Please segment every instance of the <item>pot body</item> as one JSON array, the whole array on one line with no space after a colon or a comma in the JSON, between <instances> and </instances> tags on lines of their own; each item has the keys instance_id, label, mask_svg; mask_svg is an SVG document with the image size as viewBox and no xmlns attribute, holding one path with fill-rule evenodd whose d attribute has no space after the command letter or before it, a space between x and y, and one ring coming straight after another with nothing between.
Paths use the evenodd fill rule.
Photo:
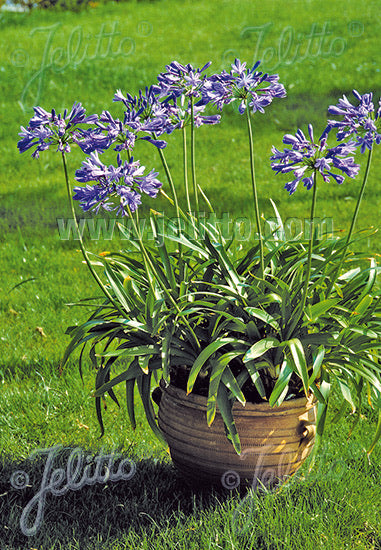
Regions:
<instances>
[{"instance_id":1,"label":"pot body","mask_svg":"<svg viewBox=\"0 0 381 550\"><path fill-rule=\"evenodd\" d=\"M316 428L316 406L312 399L299 398L283 402L281 406L272 408L266 403L255 404L247 403L244 407L237 401L233 407L233 414L241 443L242 453L238 455L226 437L224 424L218 409L213 424L209 427L206 419L207 401L206 397L190 394L176 387L170 385L162 389L158 418L160 427L169 446L172 461L185 480L193 484L202 485L206 483L223 486L228 489L244 486L261 484L268 486L294 473L307 457L312 449Z\"/></svg>"}]
</instances>

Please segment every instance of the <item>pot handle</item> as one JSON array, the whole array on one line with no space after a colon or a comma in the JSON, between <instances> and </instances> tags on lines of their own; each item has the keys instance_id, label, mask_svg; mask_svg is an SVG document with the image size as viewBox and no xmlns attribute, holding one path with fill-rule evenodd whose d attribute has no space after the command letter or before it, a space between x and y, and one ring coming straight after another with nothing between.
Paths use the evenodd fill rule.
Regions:
<instances>
[{"instance_id":1,"label":"pot handle","mask_svg":"<svg viewBox=\"0 0 381 550\"><path fill-rule=\"evenodd\" d=\"M300 440L299 446L303 446L304 447L308 445L314 438L316 434L316 425L314 424L308 424L304 423L302 429L302 436Z\"/></svg>"}]
</instances>

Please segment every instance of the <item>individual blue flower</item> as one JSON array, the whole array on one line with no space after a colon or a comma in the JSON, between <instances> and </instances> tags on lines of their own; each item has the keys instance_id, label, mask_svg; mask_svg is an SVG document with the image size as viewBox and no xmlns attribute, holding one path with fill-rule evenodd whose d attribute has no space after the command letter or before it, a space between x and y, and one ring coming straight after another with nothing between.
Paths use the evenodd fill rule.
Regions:
<instances>
[{"instance_id":1,"label":"individual blue flower","mask_svg":"<svg viewBox=\"0 0 381 550\"><path fill-rule=\"evenodd\" d=\"M74 142L78 145L85 154L89 154L95 151L103 152L109 148L112 144L112 140L107 133L106 136L100 128L92 128L87 130L79 129L73 137Z\"/></svg>"},{"instance_id":2,"label":"individual blue flower","mask_svg":"<svg viewBox=\"0 0 381 550\"><path fill-rule=\"evenodd\" d=\"M19 135L22 139L18 141L17 145L20 153L22 153L31 148L36 146L36 148L32 154L32 158L38 158L41 151L47 150L54 142L54 132L49 128L43 126L39 127L32 128L30 127L26 128L22 126Z\"/></svg>"},{"instance_id":3,"label":"individual blue flower","mask_svg":"<svg viewBox=\"0 0 381 550\"><path fill-rule=\"evenodd\" d=\"M176 129L180 129L191 124L191 116L192 110L190 101L184 94L179 98L173 98L166 103L167 115L167 120L165 129L168 134L172 133ZM221 119L221 115L203 115L206 105L193 105L193 112L195 128L205 124L210 125L218 124Z\"/></svg>"},{"instance_id":4,"label":"individual blue flower","mask_svg":"<svg viewBox=\"0 0 381 550\"><path fill-rule=\"evenodd\" d=\"M99 159L99 155L97 151L90 154L82 163L82 168L75 171L75 179L80 182L85 183L91 181L98 181L102 183L108 183L108 178L110 174L109 168Z\"/></svg>"},{"instance_id":5,"label":"individual blue flower","mask_svg":"<svg viewBox=\"0 0 381 550\"><path fill-rule=\"evenodd\" d=\"M155 89L152 85L150 88L146 87L144 94L140 89L137 97L129 94L125 97L119 89L113 97L113 102L122 102L126 108L124 115L124 119L123 123L128 126L137 133L142 131L148 133L154 134L158 136L164 133L167 115L165 106L159 101L155 93Z\"/></svg>"},{"instance_id":6,"label":"individual blue flower","mask_svg":"<svg viewBox=\"0 0 381 550\"><path fill-rule=\"evenodd\" d=\"M312 124L308 126L309 139L299 128L295 135L286 134L283 139L283 143L292 147L280 151L274 147L272 148L271 165L272 169L278 173L293 173L293 179L286 184L285 188L290 194L294 193L299 183L302 182L307 189L311 189L314 183L314 174L319 173L322 177L324 182L328 183L331 177L339 184L343 183L345 179L344 174L352 179L358 174L360 166L354 162L354 158L350 156L356 149L356 143L352 140L344 144L331 148L327 148L327 140L328 130L326 129L320 137L317 144L314 140Z\"/></svg>"},{"instance_id":7,"label":"individual blue flower","mask_svg":"<svg viewBox=\"0 0 381 550\"><path fill-rule=\"evenodd\" d=\"M116 193L120 198L120 205L112 209L117 211L117 216L120 212L123 215L128 215L129 211L134 212L141 204L141 195L137 191L124 186L120 185L116 187Z\"/></svg>"},{"instance_id":8,"label":"individual blue flower","mask_svg":"<svg viewBox=\"0 0 381 550\"><path fill-rule=\"evenodd\" d=\"M179 97L183 95L187 96L200 97L200 90L204 81L205 77L202 73L211 65L211 62L206 63L201 69L199 68L195 69L191 64L183 65L174 60L173 62L166 66L167 71L158 75L158 79L159 85L153 89L160 97Z\"/></svg>"},{"instance_id":9,"label":"individual blue flower","mask_svg":"<svg viewBox=\"0 0 381 550\"><path fill-rule=\"evenodd\" d=\"M107 206L105 207L107 200L109 190L107 186L102 187L101 185L87 185L84 187L75 187L73 190L75 194L73 197L74 199L79 201L83 211L94 210L97 214L102 205L107 211Z\"/></svg>"},{"instance_id":10,"label":"individual blue flower","mask_svg":"<svg viewBox=\"0 0 381 550\"><path fill-rule=\"evenodd\" d=\"M137 177L136 180L138 188L143 192L149 195L150 197L155 198L162 184L156 177L159 173L152 170L147 176L143 177Z\"/></svg>"},{"instance_id":11,"label":"individual blue flower","mask_svg":"<svg viewBox=\"0 0 381 550\"><path fill-rule=\"evenodd\" d=\"M20 154L31 148L36 147L31 157L38 158L40 152L49 149L52 145L57 147L57 151L62 152L70 152L70 145L75 139L78 124L93 124L97 119L96 115L86 116L86 112L81 103L75 102L70 112L66 108L62 115L56 113L54 108L50 113L41 107L34 107L34 115L31 119L27 128L21 126L21 131L18 135L22 138L17 144Z\"/></svg>"},{"instance_id":12,"label":"individual blue flower","mask_svg":"<svg viewBox=\"0 0 381 550\"><path fill-rule=\"evenodd\" d=\"M369 93L361 95L355 90L352 91L353 95L360 103L356 106L352 105L345 95L339 101L337 105L328 107L328 112L333 115L342 116L342 120L328 120L328 125L332 128L337 128L337 140L340 141L350 136L356 137L356 145L360 147L361 153L365 153L366 149L371 150L374 144L381 144L381 98L379 102L380 106L376 112L373 100L373 94Z\"/></svg>"},{"instance_id":13,"label":"individual blue flower","mask_svg":"<svg viewBox=\"0 0 381 550\"><path fill-rule=\"evenodd\" d=\"M214 75L204 80L202 88L202 97L201 104L211 103L221 110L223 106L237 100L240 102L238 109L241 115L245 112L246 108L250 108L254 113L258 111L264 114L264 108L270 104L275 97L280 98L287 96L284 86L280 84L278 75L270 75L256 70L261 63L257 61L251 69L246 69L246 63L243 63L238 59L232 64L230 73L223 71L219 74Z\"/></svg>"}]
</instances>

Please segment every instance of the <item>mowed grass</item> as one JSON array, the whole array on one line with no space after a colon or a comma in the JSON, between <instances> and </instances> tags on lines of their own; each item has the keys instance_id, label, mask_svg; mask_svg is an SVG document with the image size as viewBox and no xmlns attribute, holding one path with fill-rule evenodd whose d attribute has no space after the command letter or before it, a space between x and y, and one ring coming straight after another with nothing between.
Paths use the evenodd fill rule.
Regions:
<instances>
[{"instance_id":1,"label":"mowed grass","mask_svg":"<svg viewBox=\"0 0 381 550\"><path fill-rule=\"evenodd\" d=\"M278 73L287 90L289 98L275 101L265 114L253 117L260 205L265 218L272 215L269 198L274 199L284 218L294 218L302 224L308 216L311 195L302 188L290 198L283 188L285 180L275 176L270 167L271 146L282 147L282 134L313 124L317 136L325 128L328 107L354 88L362 93L373 91L377 100L381 92L377 3L310 1L289 3L249 1L176 2L172 1L111 3L78 13L0 14L0 138L1 160L0 183L0 273L0 445L3 449L0 494L0 548L76 549L169 548L380 549L380 451L377 447L368 464L363 449L370 441L376 418L371 409L365 410L350 442L346 441L351 426L343 421L329 431L312 476L295 478L284 491L257 495L241 504L242 495L208 492L198 494L185 487L174 471L165 449L153 438L139 406L136 431L131 430L123 404L123 390L118 391L122 409L110 402L104 414L106 433L101 441L91 395L95 374L86 361L82 384L75 356L62 373L59 365L68 340L65 329L86 319L88 308L67 305L100 294L85 267L75 239L62 240L56 220L70 218L59 155L47 151L37 162L15 148L20 125L27 125L34 104L59 111L80 100L90 114L106 109L122 117L121 105L111 103L115 90L134 93L155 81L157 75L172 59L202 67L210 59L214 71L228 68L236 55L250 64L262 57L265 70ZM38 489L46 459L28 460L32 451L57 445L80 448L93 455L118 449L136 462L136 474L130 481L95 485L60 497L48 496L44 521L38 534L28 539L22 534L19 523L22 510ZM244 119L228 108L220 126L201 128L197 133L198 177L220 216L227 214L232 219L252 216L249 174L249 161ZM319 187L318 217L332 217L334 230L348 229L361 180ZM358 227L378 226L381 202L380 151L376 148ZM182 198L181 141L172 135L166 153ZM87 247L95 253L128 247L115 230L111 238L90 239L85 231ZM20 492L8 483L13 471L21 468L30 473L32 486ZM143 164L161 170L157 152L146 143L136 150ZM380 253L380 236L359 244L372 255ZM170 212L164 199L145 203L142 216L151 208ZM72 176L84 157L74 149L68 160ZM366 161L358 156L363 175Z\"/></svg>"}]
</instances>

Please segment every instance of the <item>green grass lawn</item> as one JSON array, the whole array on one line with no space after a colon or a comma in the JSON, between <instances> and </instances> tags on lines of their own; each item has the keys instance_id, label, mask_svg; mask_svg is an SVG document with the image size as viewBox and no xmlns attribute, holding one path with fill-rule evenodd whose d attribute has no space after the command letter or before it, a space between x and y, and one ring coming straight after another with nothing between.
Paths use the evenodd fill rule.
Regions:
<instances>
[{"instance_id":1,"label":"green grass lawn","mask_svg":"<svg viewBox=\"0 0 381 550\"><path fill-rule=\"evenodd\" d=\"M326 125L327 107L355 88L361 93L373 91L378 101L381 92L380 27L376 0L365 3L321 0L279 2L252 0L192 1L158 0L154 2L107 3L76 14L35 11L29 14L0 13L0 148L1 152L0 201L0 446L2 450L0 488L0 549L10 549L194 549L381 549L380 445L367 463L359 435L370 441L375 418L370 409L365 410L351 440L347 440L351 425L343 422L328 431L327 439L310 477L304 470L281 491L257 494L243 501L244 494L206 492L196 493L185 487L173 469L168 454L152 436L140 409L135 432L129 425L126 411L110 403L104 417L107 432L101 442L91 395L95 374L86 362L82 384L74 357L61 374L59 364L68 341L65 329L86 319L87 308L67 305L99 294L82 261L77 241L61 239L56 220L70 217L59 156L50 151L35 162L28 153L19 156L16 146L20 125L28 124L34 104L59 111L80 100L90 114L107 109L121 117L121 104L111 104L115 90L134 93L155 81L166 64L174 60L202 67L210 59L214 72L228 67L236 56L250 64L262 58L265 70L278 73L287 90L287 99L274 101L264 115L257 113L253 119L260 204L264 216L272 216L270 197L275 201L284 218L303 220L308 217L311 195L303 188L289 198L281 175L276 177L270 166L271 145L281 148L282 135L313 124L317 135ZM19 523L22 510L38 488L45 463L43 457L29 460L32 451L57 445L82 448L94 456L103 447L107 453L117 449L136 462L136 474L130 481L100 484L58 497L48 496L44 521L37 536L23 536ZM197 132L198 178L220 215L227 214L233 219L251 216L250 171L244 120L231 110L224 114L222 125L202 128ZM361 178L319 188L317 216L332 218L334 230L348 230ZM381 150L376 147L358 227L379 227ZM181 144L177 136L171 136L166 153L182 198ZM114 251L126 246L116 232L112 239L84 237L91 252ZM16 491L8 481L17 468L29 471L32 488ZM143 165L160 169L158 153L145 144L139 148ZM370 254L381 253L381 237L377 236L360 244ZM84 156L75 149L68 159L72 175ZM160 211L169 208L162 198L142 207L142 217L150 206Z\"/></svg>"}]
</instances>

